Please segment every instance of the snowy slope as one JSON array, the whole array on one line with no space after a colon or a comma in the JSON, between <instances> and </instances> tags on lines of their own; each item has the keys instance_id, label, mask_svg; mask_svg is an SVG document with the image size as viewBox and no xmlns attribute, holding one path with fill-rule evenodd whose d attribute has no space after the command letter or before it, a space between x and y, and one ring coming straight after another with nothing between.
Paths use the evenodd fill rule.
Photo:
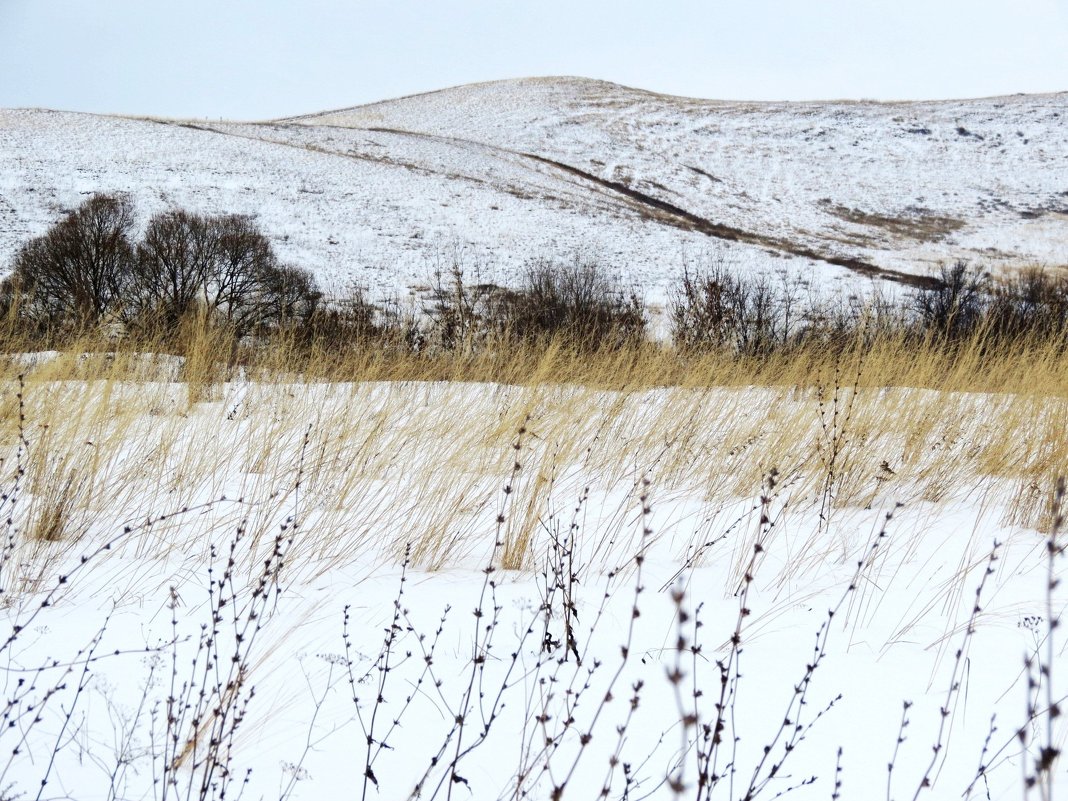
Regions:
<instances>
[{"instance_id":1,"label":"snowy slope","mask_svg":"<svg viewBox=\"0 0 1068 801\"><path fill-rule=\"evenodd\" d=\"M478 84L301 119L306 123L428 131L542 155L637 189L714 221L866 256L881 265L916 270L916 262L942 258L949 252L997 261L1025 257L1064 261L1068 247L1068 125L1068 94L911 103L756 103L718 102L666 96L585 79L548 79Z\"/></svg>"},{"instance_id":2,"label":"snowy slope","mask_svg":"<svg viewBox=\"0 0 1068 801\"><path fill-rule=\"evenodd\" d=\"M130 191L144 216L171 206L255 214L284 257L315 270L329 287L355 281L382 297L426 284L435 270L459 259L482 279L508 283L529 258L592 256L641 286L655 302L687 258L720 258L745 269L791 270L819 283L892 271L920 276L941 260L966 258L996 267L1068 263L1068 126L1068 94L922 103L728 103L675 98L582 79L529 79L468 86L341 111L264 124L155 121L29 110L0 111L0 265L23 243L92 191Z\"/></svg>"},{"instance_id":3,"label":"snowy slope","mask_svg":"<svg viewBox=\"0 0 1068 801\"><path fill-rule=\"evenodd\" d=\"M213 212L253 213L285 258L315 270L328 286L355 280L381 296L428 281L438 263L446 268L459 253L471 269L476 262L516 269L527 259L592 249L614 257L638 253L637 267L651 274L662 257L675 254L684 240L696 249L706 237L651 224L620 204L606 205L575 194L569 185L537 168L488 157L480 162L455 149L435 148L424 155L390 135L343 132L337 140L301 126L294 131L272 126L226 126L226 133L155 122L44 112L2 112L0 182L0 260L6 261L19 245L93 191L130 191L144 216L174 206ZM315 149L336 145L337 153Z\"/></svg>"}]
</instances>

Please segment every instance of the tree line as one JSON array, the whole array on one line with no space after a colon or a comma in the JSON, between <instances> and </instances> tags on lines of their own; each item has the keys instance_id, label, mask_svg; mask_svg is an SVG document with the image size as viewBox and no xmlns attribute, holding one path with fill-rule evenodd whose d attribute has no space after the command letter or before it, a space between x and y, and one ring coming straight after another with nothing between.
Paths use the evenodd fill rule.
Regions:
<instances>
[{"instance_id":1,"label":"tree line","mask_svg":"<svg viewBox=\"0 0 1068 801\"><path fill-rule=\"evenodd\" d=\"M468 281L460 264L439 275L421 308L403 307L398 302L371 304L359 290L327 300L309 271L282 262L251 217L230 214L206 215L175 209L154 215L137 240L135 212L127 196L97 193L17 252L10 273L0 285L0 309L26 337L52 341L111 326L125 337L167 339L192 318L213 325L238 340L284 332L295 342L330 347L375 347L414 352L475 352L514 343L537 344L556 339L583 350L617 349L647 342L650 313L637 289L626 287L595 260L529 260L513 288ZM684 272L672 290L666 312L672 344L681 353L717 352L758 358L810 346L846 346L866 337L887 336L951 345L978 337L985 343L1036 341L1064 346L1068 327L1068 275L1032 268L999 279L962 261L942 266L933 285L894 297L875 289L862 296L826 296L782 277L732 271L720 262Z\"/></svg>"},{"instance_id":2,"label":"tree line","mask_svg":"<svg viewBox=\"0 0 1068 801\"><path fill-rule=\"evenodd\" d=\"M172 329L194 314L228 327L238 337L281 326L305 324L314 314L323 296L310 272L281 262L264 234L249 217L237 215L205 215L179 210L153 215L140 239L134 240L136 220L131 202L123 195L97 193L46 231L20 248L0 292L6 312L16 315L24 332L45 335L78 332L101 325L116 324L128 332L154 334Z\"/></svg>"}]
</instances>

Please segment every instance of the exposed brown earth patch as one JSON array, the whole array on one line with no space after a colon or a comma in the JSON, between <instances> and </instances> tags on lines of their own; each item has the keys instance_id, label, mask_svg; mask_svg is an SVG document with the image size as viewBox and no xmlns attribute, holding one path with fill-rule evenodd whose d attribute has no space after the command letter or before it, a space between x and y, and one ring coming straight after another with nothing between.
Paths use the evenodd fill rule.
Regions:
<instances>
[{"instance_id":1,"label":"exposed brown earth patch","mask_svg":"<svg viewBox=\"0 0 1068 801\"><path fill-rule=\"evenodd\" d=\"M884 230L893 235L922 242L937 242L954 232L964 227L964 221L956 218L931 213L923 209L913 209L901 215L893 216L869 212L832 203L826 200L820 203L828 212L841 219L851 223Z\"/></svg>"}]
</instances>

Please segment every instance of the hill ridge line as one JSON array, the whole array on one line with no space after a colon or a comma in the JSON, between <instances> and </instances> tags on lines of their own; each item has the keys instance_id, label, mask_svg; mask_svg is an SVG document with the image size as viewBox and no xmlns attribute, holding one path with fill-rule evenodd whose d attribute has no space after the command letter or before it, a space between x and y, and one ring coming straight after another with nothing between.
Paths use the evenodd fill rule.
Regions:
<instances>
[{"instance_id":1,"label":"hill ridge line","mask_svg":"<svg viewBox=\"0 0 1068 801\"><path fill-rule=\"evenodd\" d=\"M840 106L869 105L887 107L934 105L949 103L964 103L1003 100L1022 96L1034 98L1068 96L1068 90L1057 90L927 98L876 98L822 97L799 99L764 99L697 96L645 88L603 79L572 75L534 76L485 80L447 86L340 107L276 118L273 122L297 122L363 110L456 92L499 86L562 86L582 84L602 86L651 98L682 102L686 104L776 106Z\"/></svg>"}]
</instances>

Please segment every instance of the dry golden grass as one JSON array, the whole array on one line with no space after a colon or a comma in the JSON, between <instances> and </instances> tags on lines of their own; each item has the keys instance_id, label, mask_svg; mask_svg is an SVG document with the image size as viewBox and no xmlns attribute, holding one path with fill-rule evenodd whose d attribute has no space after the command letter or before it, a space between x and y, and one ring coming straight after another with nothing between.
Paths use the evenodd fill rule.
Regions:
<instances>
[{"instance_id":1,"label":"dry golden grass","mask_svg":"<svg viewBox=\"0 0 1068 801\"><path fill-rule=\"evenodd\" d=\"M700 542L728 528L773 468L780 474L780 494L800 514L825 513L795 545L789 570L800 573L851 549L849 525L832 525L844 511L907 504L979 503L1010 524L1041 528L1056 476L1068 474L1068 396L1064 358L1050 349L1026 348L991 356L975 346L952 355L883 341L862 354L803 352L754 365L713 356L684 361L662 347L587 355L561 346L465 358L363 355L332 361L278 348L253 361L216 359L218 342L203 336L188 360L126 352L85 355L85 342L52 356L9 358L0 374L0 451L7 483L13 481L19 436L18 374L24 377L25 497L19 520L39 565L95 526L107 528L220 498L209 514L156 524L131 546L144 558L162 558L191 540L179 528L210 530L246 517L252 530L264 531L299 503L302 521L293 562L313 576L360 556L394 560L410 542L417 565L433 569L484 559L496 532L494 521L505 501L504 566L530 570L544 544L543 522L567 513L588 487L587 511L598 524L582 534L591 559L610 568L632 555L636 499L643 477L651 478L663 514L656 535L677 557L692 554ZM521 464L510 496L501 492L516 459ZM742 549L756 530L748 520L734 547ZM303 477L299 500L291 492L298 469Z\"/></svg>"},{"instance_id":2,"label":"dry golden grass","mask_svg":"<svg viewBox=\"0 0 1068 801\"><path fill-rule=\"evenodd\" d=\"M904 334L892 334L830 346L821 341L779 349L757 359L723 352L684 354L666 344L650 342L592 352L561 339L543 343L510 342L438 352L416 352L381 341L338 347L325 344L304 345L282 335L256 346L240 346L196 317L163 338L132 341L91 335L64 342L60 351L34 367L36 380L182 380L188 387L190 404L211 399L212 386L238 376L265 382L451 381L525 385L579 385L599 389L632 390L660 387L774 386L813 387L832 383L836 374L863 387L915 387L946 391L1068 396L1068 344L1061 338L1005 342L982 333L949 346L935 339L920 341ZM36 350L13 323L0 321L0 353L18 354ZM0 360L0 378L12 379L26 368L25 358ZM182 355L179 369L172 360L145 357L158 353Z\"/></svg>"},{"instance_id":3,"label":"dry golden grass","mask_svg":"<svg viewBox=\"0 0 1068 801\"><path fill-rule=\"evenodd\" d=\"M890 338L838 352L814 347L747 361L720 354L685 357L656 344L591 354L559 342L463 355L423 355L371 348L340 353L305 349L285 341L252 351L236 349L204 326L190 325L181 338L184 357L161 355L160 342L132 346L82 339L55 353L12 356L0 361L0 464L7 487L15 479L19 436L19 375L23 377L24 495L17 509L28 562L41 565L95 527L105 531L158 514L210 502L213 508L192 521L169 519L146 529L133 546L140 557L163 558L190 538L178 529L232 526L239 518L263 532L299 505L303 523L295 550L300 569L316 575L361 554L393 560L410 544L417 565L433 569L483 559L496 533L495 519L506 502L503 563L509 569L532 569L545 541L544 523L567 513L588 487L586 510L597 524L582 533L590 559L611 568L633 554L634 511L642 479L649 477L667 517L658 522L658 536L677 557L689 558L702 542L731 527L774 468L780 476L780 495L816 523L794 547L790 570L800 573L851 547L848 524L832 525L843 510L975 502L1012 525L1044 528L1055 479L1068 473L1068 359L1056 346L1027 343L997 348L978 339L952 349ZM747 517L733 547L744 549L756 530ZM517 460L521 464L507 498L501 491ZM303 477L299 500L290 491L299 470Z\"/></svg>"}]
</instances>

